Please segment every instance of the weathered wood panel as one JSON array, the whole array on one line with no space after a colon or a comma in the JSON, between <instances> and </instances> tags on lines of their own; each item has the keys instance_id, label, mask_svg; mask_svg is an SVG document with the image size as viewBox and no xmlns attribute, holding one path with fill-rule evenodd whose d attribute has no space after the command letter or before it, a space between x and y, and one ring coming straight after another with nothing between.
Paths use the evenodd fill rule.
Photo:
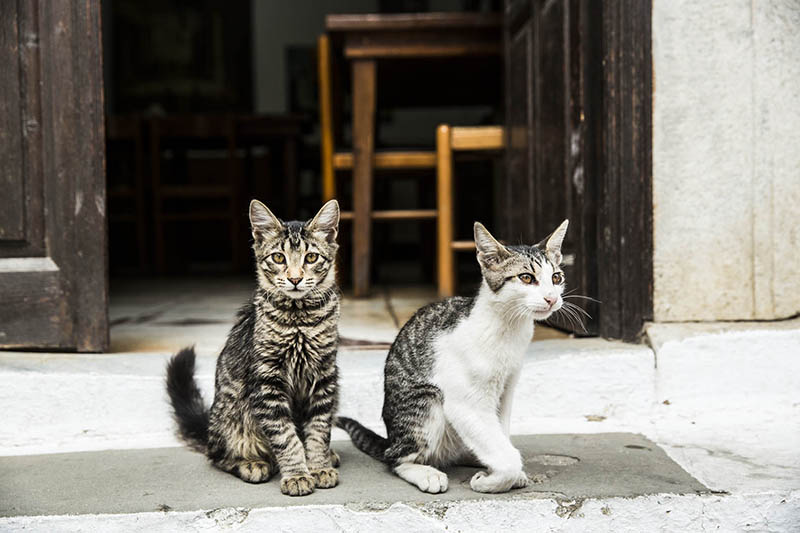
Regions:
<instances>
[{"instance_id":1,"label":"weathered wood panel","mask_svg":"<svg viewBox=\"0 0 800 533\"><path fill-rule=\"evenodd\" d=\"M517 237L528 243L535 239L534 230L534 182L532 161L533 157L533 93L530 89L532 84L533 54L533 32L527 21L516 31L511 31L507 25L504 37L505 42L506 86L506 173L503 186L504 208L502 214L501 235Z\"/></svg>"},{"instance_id":2,"label":"weathered wood panel","mask_svg":"<svg viewBox=\"0 0 800 533\"><path fill-rule=\"evenodd\" d=\"M22 132L19 106L20 92L19 65L20 55L19 51L20 39L18 22L15 2L0 2L0 65L2 65L2 76L0 76L0 190L8 203L7 207L0 210L0 240L23 240L25 236L24 217L22 159Z\"/></svg>"},{"instance_id":3,"label":"weathered wood panel","mask_svg":"<svg viewBox=\"0 0 800 533\"><path fill-rule=\"evenodd\" d=\"M641 332L643 322L652 318L652 100L651 3L632 0L616 0L603 4L602 21L603 47L603 77L602 142L603 164L601 191L598 201L598 263L614 268L602 268L599 273L600 299L604 302L601 317L601 330L607 336L633 341Z\"/></svg>"},{"instance_id":4,"label":"weathered wood panel","mask_svg":"<svg viewBox=\"0 0 800 533\"><path fill-rule=\"evenodd\" d=\"M7 348L53 347L58 348L64 347L64 340L73 337L73 324L69 318L69 300L62 284L63 274L50 258L10 258L0 259L0 288L2 292L2 305L0 305L0 346Z\"/></svg>"},{"instance_id":5,"label":"weathered wood panel","mask_svg":"<svg viewBox=\"0 0 800 533\"><path fill-rule=\"evenodd\" d=\"M17 29L16 63L19 67L19 91L10 104L19 114L14 135L20 140L13 154L15 169L21 173L24 194L20 197L1 197L0 211L22 212L26 230L24 241L0 241L0 299L4 307L0 317L0 347L101 351L108 347L107 302L107 250L105 216L104 133L99 1L53 2L37 0L3 3L3 20L14 19ZM7 124L15 119L2 107L0 123Z\"/></svg>"},{"instance_id":6,"label":"weathered wood panel","mask_svg":"<svg viewBox=\"0 0 800 533\"><path fill-rule=\"evenodd\" d=\"M593 315L586 330L608 337L635 340L652 311L652 228L650 111L651 107L650 2L572 0L545 2L534 0L507 0L506 5L505 43L508 143L504 209L505 233L529 241L543 236L565 218L572 220L563 249L575 263L565 266L569 287L603 302L599 305L585 300L576 303ZM580 334L583 330L559 322Z\"/></svg>"}]
</instances>

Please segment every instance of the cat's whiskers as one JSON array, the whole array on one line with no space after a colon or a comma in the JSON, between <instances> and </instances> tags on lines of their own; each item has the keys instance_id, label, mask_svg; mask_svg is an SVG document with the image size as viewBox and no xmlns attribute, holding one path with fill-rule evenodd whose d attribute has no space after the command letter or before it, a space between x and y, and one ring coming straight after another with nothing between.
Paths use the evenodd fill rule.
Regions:
<instances>
[{"instance_id":1,"label":"cat's whiskers","mask_svg":"<svg viewBox=\"0 0 800 533\"><path fill-rule=\"evenodd\" d=\"M563 301L562 306L559 310L555 312L553 316L559 317L563 317L573 325L578 326L585 332L588 332L580 313L591 319L591 316L584 310L578 306L570 302Z\"/></svg>"},{"instance_id":2,"label":"cat's whiskers","mask_svg":"<svg viewBox=\"0 0 800 533\"><path fill-rule=\"evenodd\" d=\"M575 298L587 300L597 303L602 303L601 301L591 297L583 295L575 295L567 294L561 297L565 299L570 298Z\"/></svg>"},{"instance_id":3,"label":"cat's whiskers","mask_svg":"<svg viewBox=\"0 0 800 533\"><path fill-rule=\"evenodd\" d=\"M527 307L524 302L524 298L516 298L507 302L502 311L501 317L503 321L515 327L519 325L518 323L532 319L532 312Z\"/></svg>"}]
</instances>

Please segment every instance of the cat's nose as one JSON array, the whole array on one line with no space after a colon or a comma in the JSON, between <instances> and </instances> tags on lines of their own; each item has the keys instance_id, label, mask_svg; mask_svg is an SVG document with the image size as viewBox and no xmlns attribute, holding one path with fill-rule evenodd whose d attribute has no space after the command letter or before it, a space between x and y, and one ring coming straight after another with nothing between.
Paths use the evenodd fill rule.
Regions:
<instances>
[{"instance_id":1,"label":"cat's nose","mask_svg":"<svg viewBox=\"0 0 800 533\"><path fill-rule=\"evenodd\" d=\"M296 286L304 279L301 277L297 278L286 278L295 286Z\"/></svg>"},{"instance_id":2,"label":"cat's nose","mask_svg":"<svg viewBox=\"0 0 800 533\"><path fill-rule=\"evenodd\" d=\"M547 303L548 305L552 307L555 303L557 301L557 297L544 297L544 299Z\"/></svg>"}]
</instances>

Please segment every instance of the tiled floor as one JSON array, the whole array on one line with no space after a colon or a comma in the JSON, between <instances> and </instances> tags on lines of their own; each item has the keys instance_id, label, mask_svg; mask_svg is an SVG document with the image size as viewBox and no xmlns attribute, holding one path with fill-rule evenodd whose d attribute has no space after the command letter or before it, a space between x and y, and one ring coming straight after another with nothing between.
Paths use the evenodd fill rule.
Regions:
<instances>
[{"instance_id":1,"label":"tiled floor","mask_svg":"<svg viewBox=\"0 0 800 533\"><path fill-rule=\"evenodd\" d=\"M195 344L199 352L214 352L220 349L234 320L236 310L250 298L254 282L248 278L223 278L187 278L172 280L112 280L110 304L111 338L111 351L115 353L148 352L169 352L186 345ZM354 299L348 293L344 295L340 325L343 349L387 348L403 325L420 307L437 299L434 287L375 287L371 298ZM536 331L535 340L568 337L563 332L540 325Z\"/></svg>"}]
</instances>

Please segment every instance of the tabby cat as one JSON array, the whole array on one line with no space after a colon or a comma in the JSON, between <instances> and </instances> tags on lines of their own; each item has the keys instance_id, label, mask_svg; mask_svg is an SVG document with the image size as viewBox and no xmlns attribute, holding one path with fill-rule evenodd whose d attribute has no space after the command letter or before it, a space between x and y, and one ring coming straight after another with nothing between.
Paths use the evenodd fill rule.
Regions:
<instances>
[{"instance_id":1,"label":"tabby cat","mask_svg":"<svg viewBox=\"0 0 800 533\"><path fill-rule=\"evenodd\" d=\"M264 204L253 199L249 211L257 269L257 285L251 300L239 311L238 318L217 361L214 400L210 410L205 406L194 378L195 354L193 348L186 348L171 358L167 368L167 388L180 436L194 448L205 453L214 465L251 483L265 482L279 469L281 476L280 490L285 494L299 496L310 494L317 488L330 488L338 485L338 457L330 448L331 427L338 400L336 353L338 341L339 293L335 283L336 238L339 220L339 205L334 199L326 203L312 220L283 222L274 216Z\"/></svg>"},{"instance_id":2,"label":"tabby cat","mask_svg":"<svg viewBox=\"0 0 800 533\"><path fill-rule=\"evenodd\" d=\"M388 437L383 438L352 419L339 417L336 424L349 433L356 447L390 466L394 473L425 492L438 493L448 490L448 477L439 469L451 464L476 464L485 467L471 478L470 487L477 492L502 492L528 485L521 457L509 439L511 405L524 354L532 338L535 320L544 320L561 308L564 282L561 247L569 223L565 220L547 239L535 246L505 246L493 238L483 225L475 223L474 232L478 261L484 278L476 297L456 297L422 307L402 328L391 347L385 364L383 417Z\"/></svg>"}]
</instances>

